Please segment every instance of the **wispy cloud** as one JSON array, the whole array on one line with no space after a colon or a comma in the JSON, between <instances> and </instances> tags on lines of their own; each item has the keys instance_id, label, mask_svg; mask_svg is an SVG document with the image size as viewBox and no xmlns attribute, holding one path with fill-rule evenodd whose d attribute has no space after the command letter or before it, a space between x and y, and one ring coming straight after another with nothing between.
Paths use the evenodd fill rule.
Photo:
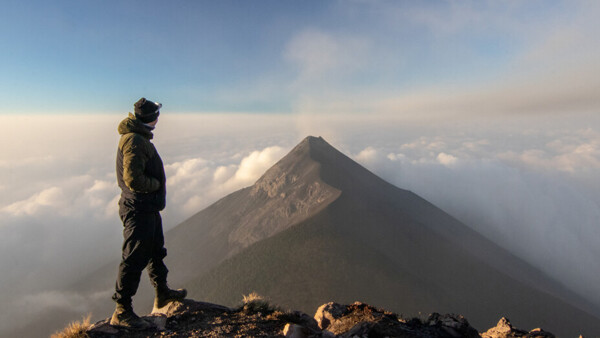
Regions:
<instances>
[{"instance_id":1,"label":"wispy cloud","mask_svg":"<svg viewBox=\"0 0 600 338\"><path fill-rule=\"evenodd\" d=\"M491 116L506 115L576 113L600 110L600 100L597 93L600 89L600 81L596 75L600 70L600 42L593 36L600 28L595 18L600 12L599 5L582 1L567 5L559 3L550 6L538 2L502 4L474 2L452 2L431 6L413 6L384 2L358 6L364 10L360 17L374 24L351 34L338 28L306 28L291 36L283 57L299 70L293 81L297 86L281 86L293 90L288 93L296 112L319 114L341 113L387 114L406 117L423 116L429 119L481 115ZM356 12L340 8L340 16L356 17Z\"/></svg>"},{"instance_id":2,"label":"wispy cloud","mask_svg":"<svg viewBox=\"0 0 600 338\"><path fill-rule=\"evenodd\" d=\"M168 213L180 221L229 193L253 184L265 171L284 155L284 149L278 146L274 146L259 150L253 151L239 160L235 154L230 160L230 164L221 165L199 158L194 158L166 165L168 197L169 208Z\"/></svg>"},{"instance_id":3,"label":"wispy cloud","mask_svg":"<svg viewBox=\"0 0 600 338\"><path fill-rule=\"evenodd\" d=\"M310 83L316 84L316 81L327 81L333 78L344 77L359 69L364 68L366 65L369 46L368 40L356 36L344 35L313 29L307 29L292 37L285 50L284 55L285 59L291 62L298 70L298 77L297 81L303 84Z\"/></svg>"}]
</instances>

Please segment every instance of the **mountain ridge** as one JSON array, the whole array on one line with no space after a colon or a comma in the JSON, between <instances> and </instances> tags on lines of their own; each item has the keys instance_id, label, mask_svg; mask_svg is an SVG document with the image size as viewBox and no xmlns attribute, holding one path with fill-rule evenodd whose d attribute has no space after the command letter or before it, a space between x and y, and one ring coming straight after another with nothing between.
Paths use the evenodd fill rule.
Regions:
<instances>
[{"instance_id":1,"label":"mountain ridge","mask_svg":"<svg viewBox=\"0 0 600 338\"><path fill-rule=\"evenodd\" d=\"M431 313L427 317L406 319L401 315L360 302L344 305L331 302L320 305L312 317L303 312L282 310L255 294L244 296L244 303L236 308L232 308L205 302L199 302L188 299L170 304L161 309L154 309L152 313L142 318L153 324L153 328L142 331L134 331L109 325L109 318L99 321L92 325L88 323L73 323L61 332L56 333L52 338L103 338L108 337L186 337L257 336L305 338L368 337L444 338L462 337L469 338L509 338L518 337L541 338L555 338L553 334L538 328L528 332L514 328L508 319L502 317L496 326L480 334L462 315Z\"/></svg>"}]
</instances>

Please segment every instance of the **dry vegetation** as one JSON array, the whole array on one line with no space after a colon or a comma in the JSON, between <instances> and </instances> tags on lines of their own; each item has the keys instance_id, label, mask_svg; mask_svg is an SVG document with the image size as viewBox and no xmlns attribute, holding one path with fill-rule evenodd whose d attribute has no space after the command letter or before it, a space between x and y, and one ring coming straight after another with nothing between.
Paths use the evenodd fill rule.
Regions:
<instances>
[{"instance_id":1,"label":"dry vegetation","mask_svg":"<svg viewBox=\"0 0 600 338\"><path fill-rule=\"evenodd\" d=\"M250 312L255 313L253 312L271 313L280 310L279 308L270 304L268 300L267 300L262 296L256 293L257 292L253 292L247 295L243 295L243 300L239 310L246 312Z\"/></svg>"},{"instance_id":2,"label":"dry vegetation","mask_svg":"<svg viewBox=\"0 0 600 338\"><path fill-rule=\"evenodd\" d=\"M51 338L89 338L89 335L87 333L88 328L91 326L90 321L91 315L89 315L81 320L83 321L75 321L70 323L66 328L59 332L57 332L51 335Z\"/></svg>"}]
</instances>

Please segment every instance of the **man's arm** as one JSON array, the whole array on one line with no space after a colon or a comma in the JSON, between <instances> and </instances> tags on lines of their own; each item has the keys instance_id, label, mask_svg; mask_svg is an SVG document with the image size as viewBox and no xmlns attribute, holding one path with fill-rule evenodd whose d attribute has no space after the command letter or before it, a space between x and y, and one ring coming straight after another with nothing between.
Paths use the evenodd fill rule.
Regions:
<instances>
[{"instance_id":1,"label":"man's arm","mask_svg":"<svg viewBox=\"0 0 600 338\"><path fill-rule=\"evenodd\" d=\"M128 188L135 192L144 193L154 192L160 188L160 182L156 178L145 175L145 168L146 164L152 155L151 150L139 136L133 135L135 136L129 138L123 145L122 149L123 153L123 179Z\"/></svg>"}]
</instances>

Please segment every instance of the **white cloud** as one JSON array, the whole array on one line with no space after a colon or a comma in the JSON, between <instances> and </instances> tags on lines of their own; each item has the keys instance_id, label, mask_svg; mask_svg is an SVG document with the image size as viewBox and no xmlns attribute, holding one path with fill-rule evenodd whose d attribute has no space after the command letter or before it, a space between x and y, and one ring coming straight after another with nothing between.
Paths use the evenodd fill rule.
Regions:
<instances>
[{"instance_id":1,"label":"white cloud","mask_svg":"<svg viewBox=\"0 0 600 338\"><path fill-rule=\"evenodd\" d=\"M224 182L235 174L236 167L234 165L230 165L228 166L220 166L214 171L213 178L214 182L218 183L222 183Z\"/></svg>"},{"instance_id":2,"label":"white cloud","mask_svg":"<svg viewBox=\"0 0 600 338\"><path fill-rule=\"evenodd\" d=\"M232 178L225 183L226 186L235 186L239 188L253 184L267 169L273 165L285 154L285 150L278 146L266 147L261 151L255 151L244 158L241 161L238 169Z\"/></svg>"},{"instance_id":3,"label":"white cloud","mask_svg":"<svg viewBox=\"0 0 600 338\"><path fill-rule=\"evenodd\" d=\"M110 201L116 195L117 191L116 183L103 180L94 179L88 175L83 175L70 178L66 178L61 181L59 186L53 186L42 190L23 200L14 202L4 207L0 208L0 213L10 217L31 216L38 217L41 215L58 215L62 217L74 217L86 214L91 210L94 215L105 218L108 206L106 201Z\"/></svg>"},{"instance_id":4,"label":"white cloud","mask_svg":"<svg viewBox=\"0 0 600 338\"><path fill-rule=\"evenodd\" d=\"M200 177L204 176L203 171L206 167L208 163L207 161L201 158L193 158L181 162L177 162L170 164L165 165L165 171L168 177L168 183L175 185L180 184L182 181L187 182L192 181L196 179L196 177Z\"/></svg>"},{"instance_id":5,"label":"white cloud","mask_svg":"<svg viewBox=\"0 0 600 338\"><path fill-rule=\"evenodd\" d=\"M366 53L368 49L368 43L365 39L361 39L354 36L344 36L318 30L308 29L294 36L288 44L284 53L285 58L297 65L300 73L299 78L300 82L324 79L329 77L334 73L340 76L340 72L347 73L354 71L364 64Z\"/></svg>"},{"instance_id":6,"label":"white cloud","mask_svg":"<svg viewBox=\"0 0 600 338\"><path fill-rule=\"evenodd\" d=\"M68 292L52 290L29 295L26 295L16 302L16 306L20 308L23 311L33 316L37 313L42 313L48 310L54 310L58 309L79 312L83 314L89 311L95 302L102 299L108 299L115 290L108 290L96 292L89 294L82 294L75 292Z\"/></svg>"},{"instance_id":7,"label":"white cloud","mask_svg":"<svg viewBox=\"0 0 600 338\"><path fill-rule=\"evenodd\" d=\"M437 155L437 159L440 164L447 166L451 166L457 163L458 159L455 156L441 152Z\"/></svg>"},{"instance_id":8,"label":"white cloud","mask_svg":"<svg viewBox=\"0 0 600 338\"><path fill-rule=\"evenodd\" d=\"M361 7L361 18L372 20L373 25L353 36L331 28L307 28L292 36L284 51L284 60L297 67L299 73L292 86L288 86L289 76L279 81L292 102L293 111L318 114L351 113L400 115L408 119L453 119L457 116L475 116L480 115L585 113L598 112L600 105L597 93L600 89L600 51L600 42L595 36L600 27L597 19L600 8L594 1L579 1L563 9L564 5L543 6L538 3L493 3L455 2L426 6L414 6L378 2ZM339 15L347 15L347 8L342 8Z\"/></svg>"},{"instance_id":9,"label":"white cloud","mask_svg":"<svg viewBox=\"0 0 600 338\"><path fill-rule=\"evenodd\" d=\"M292 40L286 53L288 59L297 63L300 67L302 72L307 76L315 76L338 66L337 59L340 53L340 48L337 42L330 36L320 32L312 31L310 32L304 32Z\"/></svg>"},{"instance_id":10,"label":"white cloud","mask_svg":"<svg viewBox=\"0 0 600 338\"><path fill-rule=\"evenodd\" d=\"M355 157L356 160L362 163L367 163L372 162L376 159L378 154L376 149L372 147L367 147L357 154Z\"/></svg>"},{"instance_id":11,"label":"white cloud","mask_svg":"<svg viewBox=\"0 0 600 338\"><path fill-rule=\"evenodd\" d=\"M285 150L277 145L253 151L240 159L240 154L236 153L230 156L228 165L218 165L217 163L200 158L193 158L165 165L165 169L167 176L168 206L167 211L169 223L165 228L169 228L227 194L252 184L270 167L285 154Z\"/></svg>"},{"instance_id":12,"label":"white cloud","mask_svg":"<svg viewBox=\"0 0 600 338\"><path fill-rule=\"evenodd\" d=\"M62 207L64 206L65 197L62 190L57 187L51 187L38 193L26 200L17 202L7 206L0 210L0 211L18 216L25 214L30 215L34 214L40 211L40 209Z\"/></svg>"},{"instance_id":13,"label":"white cloud","mask_svg":"<svg viewBox=\"0 0 600 338\"><path fill-rule=\"evenodd\" d=\"M387 158L391 161L400 161L405 159L406 157L404 154L400 153L394 154L396 153L389 153L387 156Z\"/></svg>"},{"instance_id":14,"label":"white cloud","mask_svg":"<svg viewBox=\"0 0 600 338\"><path fill-rule=\"evenodd\" d=\"M0 327L23 327L30 324L34 320L50 312L57 311L66 311L81 314L81 318L91 313L91 310L98 301L109 299L114 290L107 290L89 293L67 292L55 290L49 290L31 294L26 294L10 304L5 303L0 305L0 310L5 310L0 320Z\"/></svg>"},{"instance_id":15,"label":"white cloud","mask_svg":"<svg viewBox=\"0 0 600 338\"><path fill-rule=\"evenodd\" d=\"M600 234L597 230L597 221L600 217L600 191L587 172L594 172L596 177L600 170L597 162L600 158L596 147L590 146L600 139L595 133L588 133L588 137L582 137L578 130L562 131L561 136L545 135L547 130L527 130L527 136L533 139L546 138L539 143L548 145L540 149L525 149L517 153L504 152L505 147L511 148L516 145L501 139L498 144L487 140L460 142L449 136L421 137L396 147L397 152L389 152L386 157L376 155L388 151L368 146L370 156L356 156L358 160L392 183L415 192L466 223L478 231L594 302L600 303L600 297L592 296L600 294L600 277L596 273L600 268L596 257L600 254ZM474 145L485 145L487 151L482 158L480 147ZM431 148L444 150L438 153L430 152ZM460 160L449 153L462 154ZM580 178L584 179L588 186L581 184ZM523 142L516 136L514 142ZM522 148L526 144L517 145Z\"/></svg>"},{"instance_id":16,"label":"white cloud","mask_svg":"<svg viewBox=\"0 0 600 338\"><path fill-rule=\"evenodd\" d=\"M528 149L520 152L512 151L499 154L498 157L504 160L519 163L542 170L546 170L551 167L553 170L574 173L586 171L595 171L600 170L600 136L590 132L587 137L577 133L576 137L571 136L564 138L560 138L547 143L543 149Z\"/></svg>"}]
</instances>

